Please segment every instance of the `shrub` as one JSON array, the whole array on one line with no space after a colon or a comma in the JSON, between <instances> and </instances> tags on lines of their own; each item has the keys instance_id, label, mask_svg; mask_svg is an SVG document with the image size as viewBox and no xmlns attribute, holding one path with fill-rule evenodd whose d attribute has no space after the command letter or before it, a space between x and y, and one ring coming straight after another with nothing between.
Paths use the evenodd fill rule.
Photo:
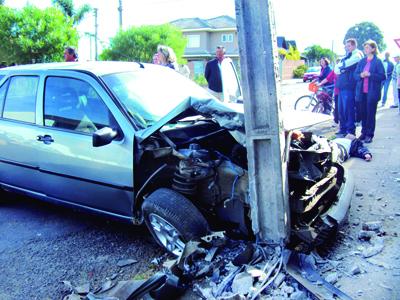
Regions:
<instances>
[{"instance_id":1,"label":"shrub","mask_svg":"<svg viewBox=\"0 0 400 300\"><path fill-rule=\"evenodd\" d=\"M197 74L196 76L195 74L194 80L198 85L203 86L207 86L208 84L206 79L204 75L202 74Z\"/></svg>"},{"instance_id":2,"label":"shrub","mask_svg":"<svg viewBox=\"0 0 400 300\"><path fill-rule=\"evenodd\" d=\"M302 78L308 67L305 65L301 65L297 67L293 72L295 78Z\"/></svg>"}]
</instances>

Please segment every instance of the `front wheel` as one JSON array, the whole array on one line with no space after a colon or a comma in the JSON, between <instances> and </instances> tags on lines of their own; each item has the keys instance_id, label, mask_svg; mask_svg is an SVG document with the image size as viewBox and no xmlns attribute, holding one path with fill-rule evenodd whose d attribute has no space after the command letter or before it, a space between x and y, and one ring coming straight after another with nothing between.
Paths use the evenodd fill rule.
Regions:
<instances>
[{"instance_id":1,"label":"front wheel","mask_svg":"<svg viewBox=\"0 0 400 300\"><path fill-rule=\"evenodd\" d=\"M316 106L318 102L313 96L309 95L305 95L297 99L294 106L294 109L298 111L313 111L314 107Z\"/></svg>"},{"instance_id":2,"label":"front wheel","mask_svg":"<svg viewBox=\"0 0 400 300\"><path fill-rule=\"evenodd\" d=\"M182 195L172 190L164 188L160 188L152 193L145 201L142 207L145 222L151 233L157 242L159 244L169 252L177 256L181 254L184 248L185 244L191 240L195 240L200 238L208 233L208 224L206 220L197 208L187 199Z\"/></svg>"}]
</instances>

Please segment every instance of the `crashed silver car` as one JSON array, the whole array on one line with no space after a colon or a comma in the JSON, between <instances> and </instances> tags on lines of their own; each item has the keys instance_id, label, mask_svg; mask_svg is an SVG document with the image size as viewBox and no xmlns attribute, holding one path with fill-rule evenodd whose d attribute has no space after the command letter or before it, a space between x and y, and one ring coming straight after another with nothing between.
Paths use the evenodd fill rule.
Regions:
<instances>
[{"instance_id":1,"label":"crashed silver car","mask_svg":"<svg viewBox=\"0 0 400 300\"><path fill-rule=\"evenodd\" d=\"M62 63L19 66L0 70L0 185L4 190L22 193L43 200L76 207L138 224L145 223L158 243L172 253L178 255L187 241L206 235L211 230L224 230L231 236L252 239L256 233L252 229L245 141L244 119L240 104L233 108L218 101L202 88L169 68L139 63L105 62L87 63ZM291 239L293 247L304 250L319 244L331 234L343 220L349 207L352 185L344 169L337 161L332 146L326 139L306 133L303 141L291 141L288 173L292 231Z\"/></svg>"}]
</instances>

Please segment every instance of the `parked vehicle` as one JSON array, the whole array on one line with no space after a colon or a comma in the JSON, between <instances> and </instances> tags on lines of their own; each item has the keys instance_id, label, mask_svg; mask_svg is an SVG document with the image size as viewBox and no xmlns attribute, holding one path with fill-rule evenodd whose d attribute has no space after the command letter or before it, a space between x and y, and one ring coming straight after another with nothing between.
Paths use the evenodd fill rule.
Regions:
<instances>
[{"instance_id":1,"label":"parked vehicle","mask_svg":"<svg viewBox=\"0 0 400 300\"><path fill-rule=\"evenodd\" d=\"M145 223L159 244L175 255L179 255L187 241L203 236L211 230L226 230L228 234L254 239L249 201L243 106L238 104L228 106L216 100L205 90L171 69L150 64L114 62L94 62L90 63L62 63L30 65L1 69L0 76L0 185L4 190L22 193L39 199L80 208L137 224ZM353 185L345 169L337 162L335 152L326 139L307 133L302 141L288 141L288 170L292 233L292 240L311 246L319 243L342 222L349 207Z\"/></svg>"},{"instance_id":2,"label":"parked vehicle","mask_svg":"<svg viewBox=\"0 0 400 300\"><path fill-rule=\"evenodd\" d=\"M317 79L320 74L321 70L321 67L319 66L315 66L307 69L303 76L303 82L312 81L316 79Z\"/></svg>"}]
</instances>

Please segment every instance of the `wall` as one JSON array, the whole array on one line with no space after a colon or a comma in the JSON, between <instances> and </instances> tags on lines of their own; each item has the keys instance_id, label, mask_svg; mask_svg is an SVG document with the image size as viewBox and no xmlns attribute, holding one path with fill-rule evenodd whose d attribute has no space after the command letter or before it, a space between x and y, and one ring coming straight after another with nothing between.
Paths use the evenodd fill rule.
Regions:
<instances>
[{"instance_id":1,"label":"wall","mask_svg":"<svg viewBox=\"0 0 400 300\"><path fill-rule=\"evenodd\" d=\"M216 31L210 33L210 41L208 50L209 52L214 54L216 46L220 45L225 47L227 55L228 54L238 54L238 41L237 32L233 31ZM233 42L222 42L221 39L222 34L233 34Z\"/></svg>"},{"instance_id":2,"label":"wall","mask_svg":"<svg viewBox=\"0 0 400 300\"><path fill-rule=\"evenodd\" d=\"M306 62L303 60L294 61L292 60L283 60L282 65L281 80L290 79L294 78L293 75L293 70L297 68L299 66L304 64Z\"/></svg>"}]
</instances>

